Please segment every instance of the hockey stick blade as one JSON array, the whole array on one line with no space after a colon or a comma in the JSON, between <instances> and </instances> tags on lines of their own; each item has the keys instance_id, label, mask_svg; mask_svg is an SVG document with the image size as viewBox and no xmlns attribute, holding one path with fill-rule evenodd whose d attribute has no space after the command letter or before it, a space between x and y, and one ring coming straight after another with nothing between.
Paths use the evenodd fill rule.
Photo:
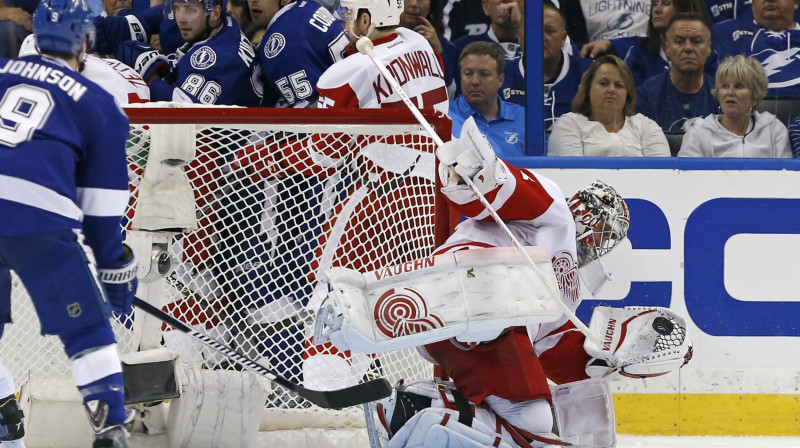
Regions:
<instances>
[{"instance_id":1,"label":"hockey stick blade","mask_svg":"<svg viewBox=\"0 0 800 448\"><path fill-rule=\"evenodd\" d=\"M358 405L387 397L391 394L391 386L386 379L380 378L339 390L323 391L308 389L282 377L260 364L232 349L220 342L200 332L156 307L137 297L134 300L134 305L141 310L217 351L243 367L266 378L318 406L330 409L338 409Z\"/></svg>"}]
</instances>

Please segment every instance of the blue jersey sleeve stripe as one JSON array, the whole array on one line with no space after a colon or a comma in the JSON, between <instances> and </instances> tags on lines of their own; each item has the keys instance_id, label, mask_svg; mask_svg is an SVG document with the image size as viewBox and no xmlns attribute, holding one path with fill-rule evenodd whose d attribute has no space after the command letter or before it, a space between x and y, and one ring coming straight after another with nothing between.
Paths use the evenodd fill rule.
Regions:
<instances>
[{"instance_id":1,"label":"blue jersey sleeve stripe","mask_svg":"<svg viewBox=\"0 0 800 448\"><path fill-rule=\"evenodd\" d=\"M77 192L78 196L78 204L86 216L111 217L121 217L125 212L129 198L129 192L126 190L118 190L95 188L78 188Z\"/></svg>"},{"instance_id":2,"label":"blue jersey sleeve stripe","mask_svg":"<svg viewBox=\"0 0 800 448\"><path fill-rule=\"evenodd\" d=\"M80 221L83 217L83 212L71 199L60 194L55 191L43 186L27 180L15 177L0 174L0 199L16 202Z\"/></svg>"}]
</instances>

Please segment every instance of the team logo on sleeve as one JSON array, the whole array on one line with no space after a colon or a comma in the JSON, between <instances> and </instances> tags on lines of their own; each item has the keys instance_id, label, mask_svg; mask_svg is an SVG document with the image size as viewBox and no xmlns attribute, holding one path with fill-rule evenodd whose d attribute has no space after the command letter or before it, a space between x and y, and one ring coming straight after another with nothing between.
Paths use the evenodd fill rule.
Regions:
<instances>
[{"instance_id":1,"label":"team logo on sleeve","mask_svg":"<svg viewBox=\"0 0 800 448\"><path fill-rule=\"evenodd\" d=\"M391 338L415 334L443 327L444 323L441 318L429 312L427 303L420 293L410 288L392 288L381 295L375 304L374 313L375 323L382 333Z\"/></svg>"},{"instance_id":2,"label":"team logo on sleeve","mask_svg":"<svg viewBox=\"0 0 800 448\"><path fill-rule=\"evenodd\" d=\"M282 34L278 33L273 33L269 38L266 43L264 49L264 53L267 58L273 58L277 56L282 50L285 46L286 42L285 38Z\"/></svg>"},{"instance_id":3,"label":"team logo on sleeve","mask_svg":"<svg viewBox=\"0 0 800 448\"><path fill-rule=\"evenodd\" d=\"M203 46L194 52L190 58L190 62L192 67L199 70L203 70L208 68L214 65L217 59L216 53L211 48L207 46Z\"/></svg>"},{"instance_id":4,"label":"team logo on sleeve","mask_svg":"<svg viewBox=\"0 0 800 448\"><path fill-rule=\"evenodd\" d=\"M579 295L579 288L577 266L574 258L570 252L563 250L556 253L552 258L552 262L555 275L558 286L563 298L572 304L577 303Z\"/></svg>"}]
</instances>

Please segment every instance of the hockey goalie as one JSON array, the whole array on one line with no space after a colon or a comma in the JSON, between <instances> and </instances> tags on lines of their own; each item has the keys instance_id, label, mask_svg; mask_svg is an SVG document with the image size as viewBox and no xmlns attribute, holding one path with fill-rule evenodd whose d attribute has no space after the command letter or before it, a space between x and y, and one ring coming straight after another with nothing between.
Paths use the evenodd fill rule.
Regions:
<instances>
[{"instance_id":1,"label":"hockey goalie","mask_svg":"<svg viewBox=\"0 0 800 448\"><path fill-rule=\"evenodd\" d=\"M467 217L432 258L364 273L341 268L329 269L330 293L317 318L318 333L341 349L372 353L416 347L423 356L435 363L452 383L421 382L398 386L392 396L378 404L378 414L388 447L517 447L546 446L613 447L616 443L614 413L606 381L625 378L651 378L679 369L692 357L684 319L666 308L596 308L588 330L601 338L589 338L568 319L581 302L577 269L607 253L626 236L630 220L626 204L613 188L598 180L577 192L568 202L556 183L530 170L519 169L498 159L471 119L465 123L461 139L446 143L437 149L444 194L460 214ZM511 233L526 249L527 257L511 246L510 239L463 180L467 177L488 201Z\"/></svg>"}]
</instances>

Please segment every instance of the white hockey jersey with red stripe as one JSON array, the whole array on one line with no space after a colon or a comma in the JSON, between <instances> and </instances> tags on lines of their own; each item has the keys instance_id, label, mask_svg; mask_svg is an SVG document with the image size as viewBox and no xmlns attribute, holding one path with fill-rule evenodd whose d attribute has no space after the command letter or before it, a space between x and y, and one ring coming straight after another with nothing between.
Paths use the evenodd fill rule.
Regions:
<instances>
[{"instance_id":1,"label":"white hockey jersey with red stripe","mask_svg":"<svg viewBox=\"0 0 800 448\"><path fill-rule=\"evenodd\" d=\"M115 59L104 59L87 53L83 59L84 67L81 74L85 76L111 94L118 105L122 106L130 104L150 102L150 91L146 83L134 69Z\"/></svg>"},{"instance_id":2,"label":"white hockey jersey with red stripe","mask_svg":"<svg viewBox=\"0 0 800 448\"><path fill-rule=\"evenodd\" d=\"M550 397L547 379L560 383L586 379L585 366L589 358L582 346L585 337L563 316L555 322L523 328L511 328L508 334L488 344L481 344L467 351L456 347L448 341L425 345L426 350L441 365L444 374L452 378L456 386L467 398L479 405L488 394L519 401ZM575 225L564 194L554 182L530 170L521 170L507 164L510 175L508 181L485 196L510 230L523 246L544 246L551 254L556 278L563 301L574 311L580 303L577 267ZM487 213L479 202L476 200L462 205L450 202L460 214L469 218L458 225L451 236L436 253L512 245L509 238Z\"/></svg>"},{"instance_id":3,"label":"white hockey jersey with red stripe","mask_svg":"<svg viewBox=\"0 0 800 448\"><path fill-rule=\"evenodd\" d=\"M427 40L418 33L399 26L392 35L373 41L375 54L393 76L403 90L419 109L432 108L445 114L448 112L449 103L445 86L443 64L440 56L431 47ZM406 108L401 98L390 85L367 55L355 53L329 67L320 78L317 85L319 96L318 108Z\"/></svg>"}]
</instances>

